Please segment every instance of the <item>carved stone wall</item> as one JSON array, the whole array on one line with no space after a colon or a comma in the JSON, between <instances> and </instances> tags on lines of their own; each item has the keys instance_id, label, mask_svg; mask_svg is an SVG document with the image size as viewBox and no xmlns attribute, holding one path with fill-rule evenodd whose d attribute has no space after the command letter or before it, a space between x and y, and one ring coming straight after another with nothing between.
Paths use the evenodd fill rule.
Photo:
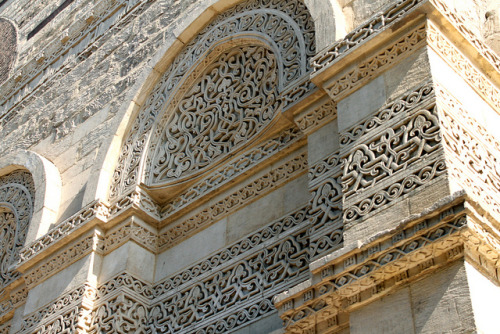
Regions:
<instances>
[{"instance_id":1,"label":"carved stone wall","mask_svg":"<svg viewBox=\"0 0 500 334\"><path fill-rule=\"evenodd\" d=\"M331 0L73 1L0 1L0 16L15 24L14 36L19 56L0 85L0 333L367 333L492 332L500 302L500 138L496 131L500 122L500 58L489 45L484 1L471 1L468 7L456 0Z\"/></svg>"}]
</instances>

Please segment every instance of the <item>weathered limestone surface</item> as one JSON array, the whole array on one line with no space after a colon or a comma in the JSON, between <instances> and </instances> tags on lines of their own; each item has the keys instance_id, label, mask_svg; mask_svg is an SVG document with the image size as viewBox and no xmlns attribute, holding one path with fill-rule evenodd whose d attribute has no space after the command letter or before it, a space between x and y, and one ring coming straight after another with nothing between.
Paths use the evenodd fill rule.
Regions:
<instances>
[{"instance_id":1,"label":"weathered limestone surface","mask_svg":"<svg viewBox=\"0 0 500 334\"><path fill-rule=\"evenodd\" d=\"M496 333L500 271L500 75L498 2L494 1L424 0L226 0L180 1L168 0L30 1L0 1L0 329L0 333L376 333Z\"/></svg>"}]
</instances>

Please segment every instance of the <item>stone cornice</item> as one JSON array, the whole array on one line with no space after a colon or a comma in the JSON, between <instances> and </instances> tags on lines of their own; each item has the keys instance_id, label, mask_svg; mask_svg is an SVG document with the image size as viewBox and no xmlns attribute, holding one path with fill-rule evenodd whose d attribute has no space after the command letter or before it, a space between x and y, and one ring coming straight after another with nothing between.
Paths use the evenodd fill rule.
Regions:
<instances>
[{"instance_id":1,"label":"stone cornice","mask_svg":"<svg viewBox=\"0 0 500 334\"><path fill-rule=\"evenodd\" d=\"M424 212L418 217L411 217L392 230L379 233L362 241L357 246L345 247L310 264L312 278L305 282L275 297L275 304L285 324L287 333L303 333L309 330L313 333L326 333L346 325L345 313L383 296L396 287L411 281L447 263L460 259L465 259L493 280L499 283L500 255L500 239L496 227L500 226L497 221L487 221L490 217L480 214L481 210L461 192Z\"/></svg>"}]
</instances>

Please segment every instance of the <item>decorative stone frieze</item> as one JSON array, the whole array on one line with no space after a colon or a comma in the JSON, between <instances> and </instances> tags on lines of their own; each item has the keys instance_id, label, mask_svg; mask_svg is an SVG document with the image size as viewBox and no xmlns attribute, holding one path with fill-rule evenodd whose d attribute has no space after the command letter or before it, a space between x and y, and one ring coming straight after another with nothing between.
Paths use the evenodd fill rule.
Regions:
<instances>
[{"instance_id":1,"label":"decorative stone frieze","mask_svg":"<svg viewBox=\"0 0 500 334\"><path fill-rule=\"evenodd\" d=\"M456 326L446 312L459 312L447 302L459 300L474 330L487 332L481 326L472 275L483 283L485 291L500 292L500 143L489 122L499 115L500 59L476 36L468 23L444 0L379 0L379 14L360 0L332 5L332 1L247 0L249 1L99 1L83 9L76 4L69 16L82 13L72 26L59 23L41 33L51 37L45 46L35 37L29 41L37 51L23 50L18 72L1 85L0 133L10 138L19 136L19 143L2 145L0 151L13 152L18 144L42 155L62 172L57 193L35 189L37 194L57 198L53 213L35 237L25 237L30 220L38 220L34 189L46 179L17 169L30 170L31 158L22 166L5 158L0 163L0 225L4 236L0 250L0 333L354 333L373 325L373 332L385 332L381 322L393 318L418 331L436 320L421 315L437 314L444 327L434 330L453 331L444 325ZM315 30L323 29L307 6L318 5L313 13L323 17L335 11L335 24L370 17L344 38L316 53ZM393 315L388 309L406 309L411 316ZM57 134L49 141L50 124L58 124ZM0 3L3 12L14 13L12 5ZM39 129L17 136L35 122ZM27 21L21 31L29 31L36 24ZM38 6L22 0L27 9Z\"/></svg>"},{"instance_id":2,"label":"decorative stone frieze","mask_svg":"<svg viewBox=\"0 0 500 334\"><path fill-rule=\"evenodd\" d=\"M285 324L287 333L302 333L308 330L318 333L329 333L342 328L348 320L345 315L350 311L372 300L377 299L409 281L447 263L465 257L464 249L477 249L478 242L471 235L475 229L481 229L469 209L460 204L449 207L440 213L407 221L394 230L369 237L355 249L346 253L332 254L311 264L312 277L307 284L300 285L291 293L281 294L275 299L275 303ZM496 262L499 256L495 256Z\"/></svg>"},{"instance_id":3,"label":"decorative stone frieze","mask_svg":"<svg viewBox=\"0 0 500 334\"><path fill-rule=\"evenodd\" d=\"M190 88L196 95L195 87L188 83L191 77L198 77L198 70L194 70L201 64L208 65L213 63L212 55L218 56L224 49L229 50L231 45L223 42L232 36L254 46L263 44L273 51L278 62L274 65L280 70L266 79L275 82L272 86L259 88L270 92L276 96L263 104L257 100L242 100L230 95L219 95L219 99L228 109L225 113L229 115L227 120L215 118L211 123L207 117L198 117L198 111L187 118L195 116L200 121L208 122L213 124L213 135L220 143L228 126L222 124L242 124L244 132L253 131L254 125L247 129L242 119L237 117L241 106L249 103L254 106L265 105L268 110L261 116L269 120L269 114L274 114L281 98L279 94L296 80L300 79L310 70L309 60L315 52L313 31L314 27L307 9L301 1L293 1L285 5L279 1L272 1L264 3L254 0L243 6L236 6L221 15L209 25L192 41L182 51L156 85L134 123L123 144L110 191L110 199L114 199L127 192L144 178L141 174L141 162L149 140L152 144L152 151L166 149L160 145L156 145L165 127L163 123L171 117L166 105L177 107L185 97ZM179 151L185 163L175 168L200 168L192 166L192 153ZM245 79L249 87L241 96L247 98L255 95L252 80ZM207 145L207 151L202 153L205 157L220 156L219 148L210 150ZM190 145L192 134L174 145L182 148L186 144ZM235 66L246 66L246 58L235 59ZM224 80L216 85L221 88L231 87L230 81ZM145 175L153 178L158 177L146 167ZM152 157L152 162L146 161L146 166L158 165ZM262 59L254 66L263 66ZM157 156L163 163L162 152ZM208 105L207 112L212 114L212 110ZM209 54L200 60L199 55ZM235 143L242 140L235 137ZM237 75L250 72L245 70ZM188 102L183 108L190 107ZM169 150L175 148L169 144Z\"/></svg>"}]
</instances>

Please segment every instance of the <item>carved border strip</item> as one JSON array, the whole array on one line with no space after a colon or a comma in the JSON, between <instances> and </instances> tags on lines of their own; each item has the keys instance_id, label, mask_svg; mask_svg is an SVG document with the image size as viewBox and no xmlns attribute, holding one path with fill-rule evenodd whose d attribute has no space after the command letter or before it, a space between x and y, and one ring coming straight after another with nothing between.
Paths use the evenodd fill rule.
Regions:
<instances>
[{"instance_id":1,"label":"carved border strip","mask_svg":"<svg viewBox=\"0 0 500 334\"><path fill-rule=\"evenodd\" d=\"M448 7L446 1L434 0L429 0L439 12L448 19L451 24L461 33L464 38L472 44L485 59L500 73L500 57L474 33L467 27L466 20L461 14L455 11L452 7Z\"/></svg>"},{"instance_id":2,"label":"carved border strip","mask_svg":"<svg viewBox=\"0 0 500 334\"><path fill-rule=\"evenodd\" d=\"M300 130L306 133L310 133L314 131L333 119L337 118L337 110L336 106L334 102L329 100L318 107L300 114L295 117L295 121Z\"/></svg>"},{"instance_id":3,"label":"carved border strip","mask_svg":"<svg viewBox=\"0 0 500 334\"><path fill-rule=\"evenodd\" d=\"M346 258L340 259L341 263L331 263L313 271L313 275L320 275L322 281L309 288L276 303L277 308L280 309L281 316L290 331L307 328L316 322L307 319L313 316L319 317L318 322L322 321L322 313L330 309L334 314L341 310L352 306L362 300L360 293L372 289L372 296L384 291L384 281L394 279L398 282L402 282L437 264L434 259L445 253L445 261L453 260L462 253L463 246L459 232L466 226L468 220L466 215L460 213L461 207L448 212L446 218L438 216L431 219L424 220L392 235L390 240L372 242L370 247L365 246L363 250Z\"/></svg>"},{"instance_id":4,"label":"carved border strip","mask_svg":"<svg viewBox=\"0 0 500 334\"><path fill-rule=\"evenodd\" d=\"M438 106L440 108L444 108L445 112L441 113L443 117L453 117L454 121L461 123L465 127L472 133L475 135L475 139L489 146L491 150L495 150L500 151L500 142L475 118L471 114L450 91L440 84L436 84L436 91Z\"/></svg>"},{"instance_id":5,"label":"carved border strip","mask_svg":"<svg viewBox=\"0 0 500 334\"><path fill-rule=\"evenodd\" d=\"M66 292L61 296L53 301L48 307L45 306L23 318L20 333L46 333L51 329L55 330L59 327L59 330L67 328L64 324L71 323L72 332L76 332L76 329L79 325L78 321L82 316L90 311L87 303L91 303L95 298L96 292L96 288L86 282L85 284L71 291Z\"/></svg>"},{"instance_id":6,"label":"carved border strip","mask_svg":"<svg viewBox=\"0 0 500 334\"><path fill-rule=\"evenodd\" d=\"M219 251L215 254L177 273L166 278L155 284L154 291L154 298L160 298L164 294L172 290L177 289L187 283L192 283L193 280L198 280L200 276L206 276L203 274L209 274L221 266L228 266L233 262L241 259L243 254L247 254L260 248L264 244L280 239L289 234L294 232L298 228L304 228L308 220L308 212L311 206L307 205L289 214L274 221L270 224L230 245Z\"/></svg>"},{"instance_id":7,"label":"carved border strip","mask_svg":"<svg viewBox=\"0 0 500 334\"><path fill-rule=\"evenodd\" d=\"M456 119L467 119L459 115L448 114L448 109L446 105L443 109L443 116L441 120L443 131L443 138L446 155L452 180L456 181L468 191L470 191L472 196L484 203L495 217L497 220L500 216L500 210L499 206L500 200L500 171L496 156L488 146L484 144L480 137L479 141L474 134L474 128L470 129Z\"/></svg>"},{"instance_id":8,"label":"carved border strip","mask_svg":"<svg viewBox=\"0 0 500 334\"><path fill-rule=\"evenodd\" d=\"M478 70L433 24L429 22L428 25L428 45L439 55L443 58L446 62L451 67L486 101L500 114L500 93L497 87L488 80L483 73Z\"/></svg>"},{"instance_id":9,"label":"carved border strip","mask_svg":"<svg viewBox=\"0 0 500 334\"><path fill-rule=\"evenodd\" d=\"M493 51L468 28L463 17L452 8L447 6L446 2L438 0L403 0L396 3L387 8L380 14L372 18L368 21L360 25L342 39L316 55L311 61L313 69L313 76L325 68L330 66L337 61L344 55L353 51L356 47L394 24L412 11L421 4L428 2L432 4L438 11L442 15L447 18L452 25L462 34L464 38L474 45L484 58L486 58L500 73L500 57Z\"/></svg>"},{"instance_id":10,"label":"carved border strip","mask_svg":"<svg viewBox=\"0 0 500 334\"><path fill-rule=\"evenodd\" d=\"M401 38L395 43L373 57L366 60L356 65L354 69L339 77L326 87L328 94L334 101L338 101L347 95L359 86L376 76L381 72L386 70L396 63L424 45L427 37L427 30L425 25L423 25Z\"/></svg>"},{"instance_id":11,"label":"carved border strip","mask_svg":"<svg viewBox=\"0 0 500 334\"><path fill-rule=\"evenodd\" d=\"M23 276L25 283L30 289L37 285L42 280L51 276L80 259L89 254L90 252L99 248L98 243L102 242L97 234L94 234L87 237L73 245L72 245L63 252L44 260L42 265L33 270L30 270L26 273Z\"/></svg>"},{"instance_id":12,"label":"carved border strip","mask_svg":"<svg viewBox=\"0 0 500 334\"><path fill-rule=\"evenodd\" d=\"M381 208L387 204L393 203L397 199L401 198L418 187L428 184L443 175L447 173L446 163L445 159L440 157L443 151L439 150L440 151L431 158L425 159L431 162L426 165L412 166L410 173L406 173L401 179L372 193L370 196L359 201L357 200L351 204L345 204L344 219L346 223L359 219L376 210Z\"/></svg>"},{"instance_id":13,"label":"carved border strip","mask_svg":"<svg viewBox=\"0 0 500 334\"><path fill-rule=\"evenodd\" d=\"M94 201L71 217L48 231L44 236L36 240L22 249L20 253L20 259L18 263L18 266L22 265L35 256L41 251L72 233L78 228L96 218L103 220L106 218L107 209L103 204L98 201Z\"/></svg>"},{"instance_id":14,"label":"carved border strip","mask_svg":"<svg viewBox=\"0 0 500 334\"><path fill-rule=\"evenodd\" d=\"M307 229L307 220L303 219L301 223L290 230L264 242L256 247L251 247L236 260L224 261L219 267L214 267L201 275L191 278L184 284L180 283L175 286L161 284L154 287L156 298L152 305L151 313L155 315L151 320L150 326L157 327L161 333L167 328L176 331L186 331L203 329L208 332L212 332L209 328L219 333L226 332L220 328L234 329L248 320L234 318L234 313L239 313L247 308L253 308L260 303L264 305L272 305L271 300L274 295L291 284L296 284L307 277L309 259ZM268 307L253 316L259 316L273 311L272 307ZM234 319L228 323L225 318Z\"/></svg>"},{"instance_id":15,"label":"carved border strip","mask_svg":"<svg viewBox=\"0 0 500 334\"><path fill-rule=\"evenodd\" d=\"M334 63L343 55L360 45L370 38L391 26L414 9L420 4L425 2L425 0L405 0L399 1L386 8L384 12L374 17L367 22L362 24L349 33L341 40L319 53L312 59L313 75Z\"/></svg>"},{"instance_id":16,"label":"carved border strip","mask_svg":"<svg viewBox=\"0 0 500 334\"><path fill-rule=\"evenodd\" d=\"M224 217L231 211L248 204L272 190L283 185L306 172L307 168L307 157L306 153L301 153L283 164L273 169L269 172L256 180L239 189L235 192L177 225L168 229L161 233L159 240L159 247L162 251L175 245L183 240L207 227L214 222Z\"/></svg>"},{"instance_id":17,"label":"carved border strip","mask_svg":"<svg viewBox=\"0 0 500 334\"><path fill-rule=\"evenodd\" d=\"M203 197L212 191L217 187L226 184L238 176L243 174L252 168L254 168L265 160L283 151L299 141L303 138L302 134L295 128L290 128L248 152L244 153L241 157L224 165L214 172L210 173L208 177L197 183L173 199L161 208L161 219L163 220L187 207L190 203Z\"/></svg>"},{"instance_id":18,"label":"carved border strip","mask_svg":"<svg viewBox=\"0 0 500 334\"><path fill-rule=\"evenodd\" d=\"M340 158L340 153L341 152L337 151L331 154L330 154L315 164L310 168L308 173L309 181L309 186L310 188L315 186L325 178L329 177L332 173L337 175L337 171L331 171L339 169L339 173L343 168L344 160Z\"/></svg>"},{"instance_id":19,"label":"carved border strip","mask_svg":"<svg viewBox=\"0 0 500 334\"><path fill-rule=\"evenodd\" d=\"M391 102L385 105L374 114L369 116L359 123L340 133L339 140L341 147L345 150L354 142L361 141L367 137L371 137L377 132L373 131L387 123L391 123L393 119L401 115L409 114L419 108L423 105L427 105L432 102L435 95L434 87L432 82L426 82L426 83Z\"/></svg>"}]
</instances>

